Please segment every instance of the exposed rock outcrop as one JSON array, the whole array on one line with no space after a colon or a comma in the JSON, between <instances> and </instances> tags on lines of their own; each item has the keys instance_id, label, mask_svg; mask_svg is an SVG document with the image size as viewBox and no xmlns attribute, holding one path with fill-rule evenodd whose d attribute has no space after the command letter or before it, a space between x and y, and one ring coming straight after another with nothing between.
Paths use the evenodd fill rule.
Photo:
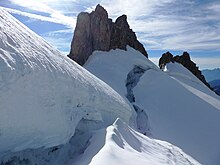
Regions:
<instances>
[{"instance_id":1,"label":"exposed rock outcrop","mask_svg":"<svg viewBox=\"0 0 220 165\"><path fill-rule=\"evenodd\" d=\"M108 51L111 49L115 49L117 48L126 50L126 46L128 45L139 51L148 58L148 55L142 44L137 40L135 33L131 30L127 21L127 16L123 15L117 18L115 22L108 18L108 14L106 10L101 6L97 4L95 11L89 13L83 12L78 15L77 20L76 28L75 29L70 52L68 56L75 61L81 65L83 65L94 50Z\"/></svg>"},{"instance_id":2,"label":"exposed rock outcrop","mask_svg":"<svg viewBox=\"0 0 220 165\"><path fill-rule=\"evenodd\" d=\"M148 57L148 55L142 44L138 41L135 33L131 30L127 21L127 17L126 15L122 15L116 19L115 23L112 24L111 35L110 49L115 49L117 48L126 50L126 46L128 45L139 51L144 55L147 57Z\"/></svg>"},{"instance_id":3,"label":"exposed rock outcrop","mask_svg":"<svg viewBox=\"0 0 220 165\"><path fill-rule=\"evenodd\" d=\"M160 69L164 69L165 65L170 62L174 62L174 60L173 55L169 52L165 52L167 53L162 54L162 56L159 60L159 65Z\"/></svg>"},{"instance_id":4,"label":"exposed rock outcrop","mask_svg":"<svg viewBox=\"0 0 220 165\"><path fill-rule=\"evenodd\" d=\"M190 57L189 53L185 52L183 52L183 54L181 56L177 55L178 56L174 56L169 52L167 52L162 55L162 56L159 60L159 65L160 69L164 69L165 65L170 62L176 62L181 64L197 77L199 79L209 88L212 90L213 90L209 84L205 79L205 78L202 74L202 73L196 65L190 58Z\"/></svg>"}]
</instances>

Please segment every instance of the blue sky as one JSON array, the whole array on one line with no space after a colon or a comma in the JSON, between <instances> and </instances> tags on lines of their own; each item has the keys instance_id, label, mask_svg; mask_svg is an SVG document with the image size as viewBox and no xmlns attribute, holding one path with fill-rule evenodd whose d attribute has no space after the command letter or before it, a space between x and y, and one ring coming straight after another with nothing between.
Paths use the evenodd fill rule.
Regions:
<instances>
[{"instance_id":1,"label":"blue sky","mask_svg":"<svg viewBox=\"0 0 220 165\"><path fill-rule=\"evenodd\" d=\"M136 33L140 41L144 44L145 48L148 52L150 59L157 63L158 57L160 57L162 53L169 51L175 55L180 54L184 51L188 51L191 55L192 59L198 64L201 69L220 67L220 0L140 0L71 0L0 0L0 6L4 8L23 23L65 54L68 54L76 22L77 14L82 11L92 11L98 3L99 3L107 9L109 16L114 20L120 15L127 14L129 23L131 27Z\"/></svg>"}]
</instances>

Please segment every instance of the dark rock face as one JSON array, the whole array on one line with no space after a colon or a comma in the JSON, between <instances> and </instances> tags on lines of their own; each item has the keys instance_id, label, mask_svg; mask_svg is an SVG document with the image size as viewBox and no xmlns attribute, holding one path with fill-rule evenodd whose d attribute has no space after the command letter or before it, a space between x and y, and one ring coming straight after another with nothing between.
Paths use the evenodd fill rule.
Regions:
<instances>
[{"instance_id":1,"label":"dark rock face","mask_svg":"<svg viewBox=\"0 0 220 165\"><path fill-rule=\"evenodd\" d=\"M205 78L202 74L202 73L196 65L190 58L190 57L189 53L185 52L180 56L178 55L174 57L171 53L168 52L163 54L159 61L159 65L160 69L164 69L164 67L167 63L172 62L176 62L181 64L197 77L199 79L209 88L212 90L213 90L209 84L205 79Z\"/></svg>"},{"instance_id":2,"label":"dark rock face","mask_svg":"<svg viewBox=\"0 0 220 165\"><path fill-rule=\"evenodd\" d=\"M111 49L115 49L117 48L126 50L126 46L128 45L139 51L144 55L147 57L148 57L148 55L142 44L138 41L135 33L131 30L127 21L127 16L125 15L121 15L123 16L118 17L112 27L111 34L110 50Z\"/></svg>"},{"instance_id":3,"label":"dark rock face","mask_svg":"<svg viewBox=\"0 0 220 165\"><path fill-rule=\"evenodd\" d=\"M77 20L76 29L80 29L81 30L75 30L74 35L75 36L74 39L71 44L71 49L69 57L74 59L76 61L80 62L80 64L84 63L87 59L87 58L92 52L93 51L92 46L92 38L90 26L90 15L87 13L80 13L77 18ZM77 56L77 54L79 54L82 56Z\"/></svg>"},{"instance_id":4,"label":"dark rock face","mask_svg":"<svg viewBox=\"0 0 220 165\"><path fill-rule=\"evenodd\" d=\"M84 12L80 13L77 18L77 22L75 30L73 39L71 45L71 50L68 56L75 61L81 65L83 65L94 50L108 51L111 49L115 49L117 48L126 50L126 46L128 45L139 51L148 58L148 55L142 44L137 40L135 33L131 30L127 21L127 16L123 15L117 18L115 22L108 18L108 14L106 10L101 6L97 4L95 11L89 14Z\"/></svg>"},{"instance_id":5,"label":"dark rock face","mask_svg":"<svg viewBox=\"0 0 220 165\"><path fill-rule=\"evenodd\" d=\"M173 55L169 52L165 52L167 53L162 54L162 56L159 60L159 65L160 69L164 69L165 65L170 62L174 62Z\"/></svg>"},{"instance_id":6,"label":"dark rock face","mask_svg":"<svg viewBox=\"0 0 220 165\"><path fill-rule=\"evenodd\" d=\"M90 15L90 27L92 38L92 42L91 40L93 51L96 50L100 50L107 51L109 50L111 33L111 29L110 25L111 21L112 20L108 19L108 14L106 10L102 7L99 5L98 5L95 10Z\"/></svg>"}]
</instances>

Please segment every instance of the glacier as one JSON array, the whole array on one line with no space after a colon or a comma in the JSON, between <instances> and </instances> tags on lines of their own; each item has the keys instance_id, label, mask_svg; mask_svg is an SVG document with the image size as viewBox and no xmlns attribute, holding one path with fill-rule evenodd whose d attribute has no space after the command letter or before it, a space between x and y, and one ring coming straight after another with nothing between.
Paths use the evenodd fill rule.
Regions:
<instances>
[{"instance_id":1,"label":"glacier","mask_svg":"<svg viewBox=\"0 0 220 165\"><path fill-rule=\"evenodd\" d=\"M49 147L66 143L72 137L77 126L81 119L96 121L100 126L106 126L113 123L116 118L119 117L128 123L132 114L132 109L122 97L110 87L68 58L63 55L26 27L10 15L5 11L1 9L0 12L0 100L0 155L10 152L15 152L30 148Z\"/></svg>"},{"instance_id":2,"label":"glacier","mask_svg":"<svg viewBox=\"0 0 220 165\"><path fill-rule=\"evenodd\" d=\"M134 130L121 120L117 119L113 124L105 129L102 129L95 132L90 140L90 145L85 151L82 157L76 161L72 162L72 165L76 164L79 165L84 165L88 164L95 165L101 165L105 164L107 165L118 164L131 165L136 164L145 165L149 164L150 165L162 165L167 164L174 165L172 164L193 165L199 165L200 163L196 161L192 158L184 153L181 149L172 145L171 144L160 140L156 140L148 137ZM97 153L97 145L99 149L100 148Z\"/></svg>"},{"instance_id":3,"label":"glacier","mask_svg":"<svg viewBox=\"0 0 220 165\"><path fill-rule=\"evenodd\" d=\"M156 97L159 91L155 89L162 83L176 82L186 94L195 91L185 87L177 81L182 81L169 72L165 73L161 71L149 60L132 48L128 47L127 51L119 50L112 50L108 52L95 52L83 68L65 56L1 8L0 9L0 130L0 165L16 164L29 165L35 164L42 165L60 165L115 164L186 164L200 164L203 160L185 147L188 139L180 143L174 139L177 133L173 132L167 139L166 135L178 129L178 120L164 116L163 109L150 98L146 100L149 96ZM215 140L219 137L217 132L213 140L216 145L204 159L210 162L209 156L213 154L219 143ZM215 103L218 107L218 99L201 87L203 93L209 95L212 99L205 103ZM177 125L174 130L170 127L166 127L163 121L153 122L163 118L167 122L172 121ZM137 75L133 69L138 66L143 69L145 73ZM211 142L204 141L204 147L213 147ZM129 93L134 95L135 100L129 102L128 95ZM146 80L145 76L152 72L156 73ZM213 135L213 131L218 131L217 125L213 130L207 132ZM147 83L157 82L154 88ZM159 113L155 116L148 111L155 111ZM162 76L162 81L156 81L158 76ZM129 91L126 83L132 83ZM189 128L188 134L193 134L193 130ZM206 122L206 128L213 125ZM147 136L143 135L144 131L149 131ZM180 139L187 138L182 133ZM181 147L184 151L173 145L171 143ZM146 85L140 92L141 85ZM216 162L216 154L212 160ZM186 151L192 155L188 155L183 152ZM149 89L156 90L151 93ZM207 115L208 121L211 117ZM201 135L197 131L195 134ZM199 160L194 160L191 156ZM134 74L136 78L132 79ZM197 92L196 96L201 94Z\"/></svg>"},{"instance_id":4,"label":"glacier","mask_svg":"<svg viewBox=\"0 0 220 165\"><path fill-rule=\"evenodd\" d=\"M127 94L126 86L128 77L131 79L136 79L135 85L132 90L133 100L132 104L142 110L142 114L146 114L145 120L137 121L142 123L147 121L146 133L154 138L167 141L179 147L198 161L203 164L215 165L220 163L220 140L220 98L214 92L209 89L197 78L193 74L180 64L176 63L171 63L167 64L165 71L161 71L158 67L140 53L128 46L127 51L116 49L109 52L104 52L96 51L88 60L84 67L108 84L119 93L122 97L126 98ZM131 71L138 67L143 69L141 75L137 72L131 77L130 75Z\"/></svg>"}]
</instances>

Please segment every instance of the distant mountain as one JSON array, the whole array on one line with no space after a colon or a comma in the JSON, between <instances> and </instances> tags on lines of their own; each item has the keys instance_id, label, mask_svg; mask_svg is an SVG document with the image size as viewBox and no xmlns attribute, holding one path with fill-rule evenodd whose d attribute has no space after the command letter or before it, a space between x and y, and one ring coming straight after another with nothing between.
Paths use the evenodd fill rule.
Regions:
<instances>
[{"instance_id":1,"label":"distant mountain","mask_svg":"<svg viewBox=\"0 0 220 165\"><path fill-rule=\"evenodd\" d=\"M146 114L139 110L136 112L128 100L119 94L108 85L68 58L63 55L5 11L0 8L0 165L86 165L91 164L100 165L125 164L129 165L138 164L171 164L175 163L184 165L199 164L198 162L186 154L179 148L169 143L163 141L150 138L138 132L138 130L146 130ZM146 59L142 54L141 56Z\"/></svg>"},{"instance_id":2,"label":"distant mountain","mask_svg":"<svg viewBox=\"0 0 220 165\"><path fill-rule=\"evenodd\" d=\"M220 126L220 99L195 76L187 69L178 63L167 63L163 72L154 64L139 50L132 48L132 44L128 46L130 34L120 29L115 31L117 47L108 51L92 51L93 53L85 51L90 56L83 56L80 62L85 63L83 68L72 60L66 57L5 11L0 8L0 165L86 165L90 164L99 165L125 164L130 165L138 164L143 165L147 164L168 165L197 165L201 164L215 165L220 163ZM118 20L119 25L124 25L125 15ZM100 25L100 14L93 26ZM92 48L96 42L97 36L92 38ZM98 40L97 43L105 44L106 40ZM97 34L104 32L99 28ZM120 47L121 40L125 50ZM80 32L87 32L85 28Z\"/></svg>"},{"instance_id":3,"label":"distant mountain","mask_svg":"<svg viewBox=\"0 0 220 165\"><path fill-rule=\"evenodd\" d=\"M215 80L220 79L220 68L215 68L217 69L211 69L213 70L209 69L202 70L202 72L208 82Z\"/></svg>"},{"instance_id":4,"label":"distant mountain","mask_svg":"<svg viewBox=\"0 0 220 165\"><path fill-rule=\"evenodd\" d=\"M216 93L220 96L220 79L215 80L209 82L209 83Z\"/></svg>"}]
</instances>

